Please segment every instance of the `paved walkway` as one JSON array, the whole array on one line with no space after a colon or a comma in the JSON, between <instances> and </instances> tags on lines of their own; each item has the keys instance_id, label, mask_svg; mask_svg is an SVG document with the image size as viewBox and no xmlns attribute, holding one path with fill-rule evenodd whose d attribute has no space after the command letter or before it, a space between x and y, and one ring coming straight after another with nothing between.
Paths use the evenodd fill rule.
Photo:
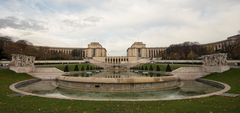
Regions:
<instances>
[{"instance_id":1,"label":"paved walkway","mask_svg":"<svg viewBox=\"0 0 240 113\"><path fill-rule=\"evenodd\" d=\"M181 80L194 80L205 76L209 74L209 73L206 72L204 68L200 66L195 66L197 67L181 67L171 72L174 76L176 76Z\"/></svg>"}]
</instances>

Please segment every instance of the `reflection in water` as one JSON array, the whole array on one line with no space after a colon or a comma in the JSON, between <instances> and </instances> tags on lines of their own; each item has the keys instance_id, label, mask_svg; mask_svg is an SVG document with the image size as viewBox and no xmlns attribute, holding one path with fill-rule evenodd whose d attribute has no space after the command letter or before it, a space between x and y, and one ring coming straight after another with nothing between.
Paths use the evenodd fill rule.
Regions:
<instances>
[{"instance_id":1,"label":"reflection in water","mask_svg":"<svg viewBox=\"0 0 240 113\"><path fill-rule=\"evenodd\" d=\"M195 81L180 81L182 82L180 87L176 89L166 90L154 91L134 92L116 92L118 93L110 92L83 92L71 89L62 89L58 87L57 86L57 82L55 81L39 81L26 85L22 85L24 86L17 88L20 90L27 92L44 96L49 97L71 98L88 99L139 99L177 99L185 97L200 95L208 93L215 92L219 90L221 90L221 88L214 87L201 82Z\"/></svg>"}]
</instances>

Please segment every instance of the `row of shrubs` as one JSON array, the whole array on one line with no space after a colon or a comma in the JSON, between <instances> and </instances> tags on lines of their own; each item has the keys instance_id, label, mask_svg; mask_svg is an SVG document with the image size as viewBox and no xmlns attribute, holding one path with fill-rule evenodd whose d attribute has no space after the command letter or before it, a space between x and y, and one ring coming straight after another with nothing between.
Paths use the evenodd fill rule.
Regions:
<instances>
[{"instance_id":1,"label":"row of shrubs","mask_svg":"<svg viewBox=\"0 0 240 113\"><path fill-rule=\"evenodd\" d=\"M145 66L143 65L139 66L137 66L129 68L132 70L140 70L153 71L161 71L159 64L158 66L157 64L155 69L154 70L153 65L147 66L146 64ZM165 71L167 72L171 72L172 70L170 65L168 64ZM163 71L163 70L162 69L162 71Z\"/></svg>"},{"instance_id":2,"label":"row of shrubs","mask_svg":"<svg viewBox=\"0 0 240 113\"><path fill-rule=\"evenodd\" d=\"M74 70L75 71L82 71L95 70L100 70L104 69L101 67L89 65L88 64L85 69L85 66L81 66L80 69L78 65L75 65ZM67 65L65 65L64 70L64 72L69 72L69 66Z\"/></svg>"}]
</instances>

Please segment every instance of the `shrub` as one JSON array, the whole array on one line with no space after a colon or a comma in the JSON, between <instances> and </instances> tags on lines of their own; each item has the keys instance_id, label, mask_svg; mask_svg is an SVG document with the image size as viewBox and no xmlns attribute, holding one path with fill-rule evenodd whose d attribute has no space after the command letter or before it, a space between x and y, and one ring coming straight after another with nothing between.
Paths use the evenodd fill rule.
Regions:
<instances>
[{"instance_id":1,"label":"shrub","mask_svg":"<svg viewBox=\"0 0 240 113\"><path fill-rule=\"evenodd\" d=\"M145 66L145 70L148 70L148 66Z\"/></svg>"},{"instance_id":2,"label":"shrub","mask_svg":"<svg viewBox=\"0 0 240 113\"><path fill-rule=\"evenodd\" d=\"M166 72L171 72L172 70L169 64L168 63L166 70Z\"/></svg>"},{"instance_id":3,"label":"shrub","mask_svg":"<svg viewBox=\"0 0 240 113\"><path fill-rule=\"evenodd\" d=\"M154 66L150 65L149 70L152 71L153 71L153 67Z\"/></svg>"},{"instance_id":4,"label":"shrub","mask_svg":"<svg viewBox=\"0 0 240 113\"><path fill-rule=\"evenodd\" d=\"M89 65L87 65L86 70L90 70Z\"/></svg>"},{"instance_id":5,"label":"shrub","mask_svg":"<svg viewBox=\"0 0 240 113\"><path fill-rule=\"evenodd\" d=\"M158 65L157 64L156 71L160 71L160 66Z\"/></svg>"},{"instance_id":6,"label":"shrub","mask_svg":"<svg viewBox=\"0 0 240 113\"><path fill-rule=\"evenodd\" d=\"M134 68L133 66L133 70L137 70L137 69L136 65Z\"/></svg>"},{"instance_id":7,"label":"shrub","mask_svg":"<svg viewBox=\"0 0 240 113\"><path fill-rule=\"evenodd\" d=\"M64 72L69 72L69 69L67 64L64 68Z\"/></svg>"},{"instance_id":8,"label":"shrub","mask_svg":"<svg viewBox=\"0 0 240 113\"><path fill-rule=\"evenodd\" d=\"M95 68L96 70L100 70L100 67L96 66Z\"/></svg>"},{"instance_id":9,"label":"shrub","mask_svg":"<svg viewBox=\"0 0 240 113\"><path fill-rule=\"evenodd\" d=\"M78 65L75 65L74 71L79 71Z\"/></svg>"},{"instance_id":10,"label":"shrub","mask_svg":"<svg viewBox=\"0 0 240 113\"><path fill-rule=\"evenodd\" d=\"M84 66L81 66L81 71L84 71L85 70Z\"/></svg>"}]
</instances>

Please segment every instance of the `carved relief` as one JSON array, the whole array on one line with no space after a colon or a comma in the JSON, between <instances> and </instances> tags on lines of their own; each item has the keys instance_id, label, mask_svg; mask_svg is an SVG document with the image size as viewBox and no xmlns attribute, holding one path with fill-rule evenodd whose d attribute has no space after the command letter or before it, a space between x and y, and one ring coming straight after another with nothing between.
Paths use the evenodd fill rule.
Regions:
<instances>
[{"instance_id":1,"label":"carved relief","mask_svg":"<svg viewBox=\"0 0 240 113\"><path fill-rule=\"evenodd\" d=\"M29 56L17 54L13 54L12 56L12 60L10 64L10 66L21 67L34 66L35 58L34 56Z\"/></svg>"},{"instance_id":2,"label":"carved relief","mask_svg":"<svg viewBox=\"0 0 240 113\"><path fill-rule=\"evenodd\" d=\"M214 54L202 56L203 60L203 65L206 66L226 66L227 64L227 54L223 53L217 53L219 54Z\"/></svg>"}]
</instances>

